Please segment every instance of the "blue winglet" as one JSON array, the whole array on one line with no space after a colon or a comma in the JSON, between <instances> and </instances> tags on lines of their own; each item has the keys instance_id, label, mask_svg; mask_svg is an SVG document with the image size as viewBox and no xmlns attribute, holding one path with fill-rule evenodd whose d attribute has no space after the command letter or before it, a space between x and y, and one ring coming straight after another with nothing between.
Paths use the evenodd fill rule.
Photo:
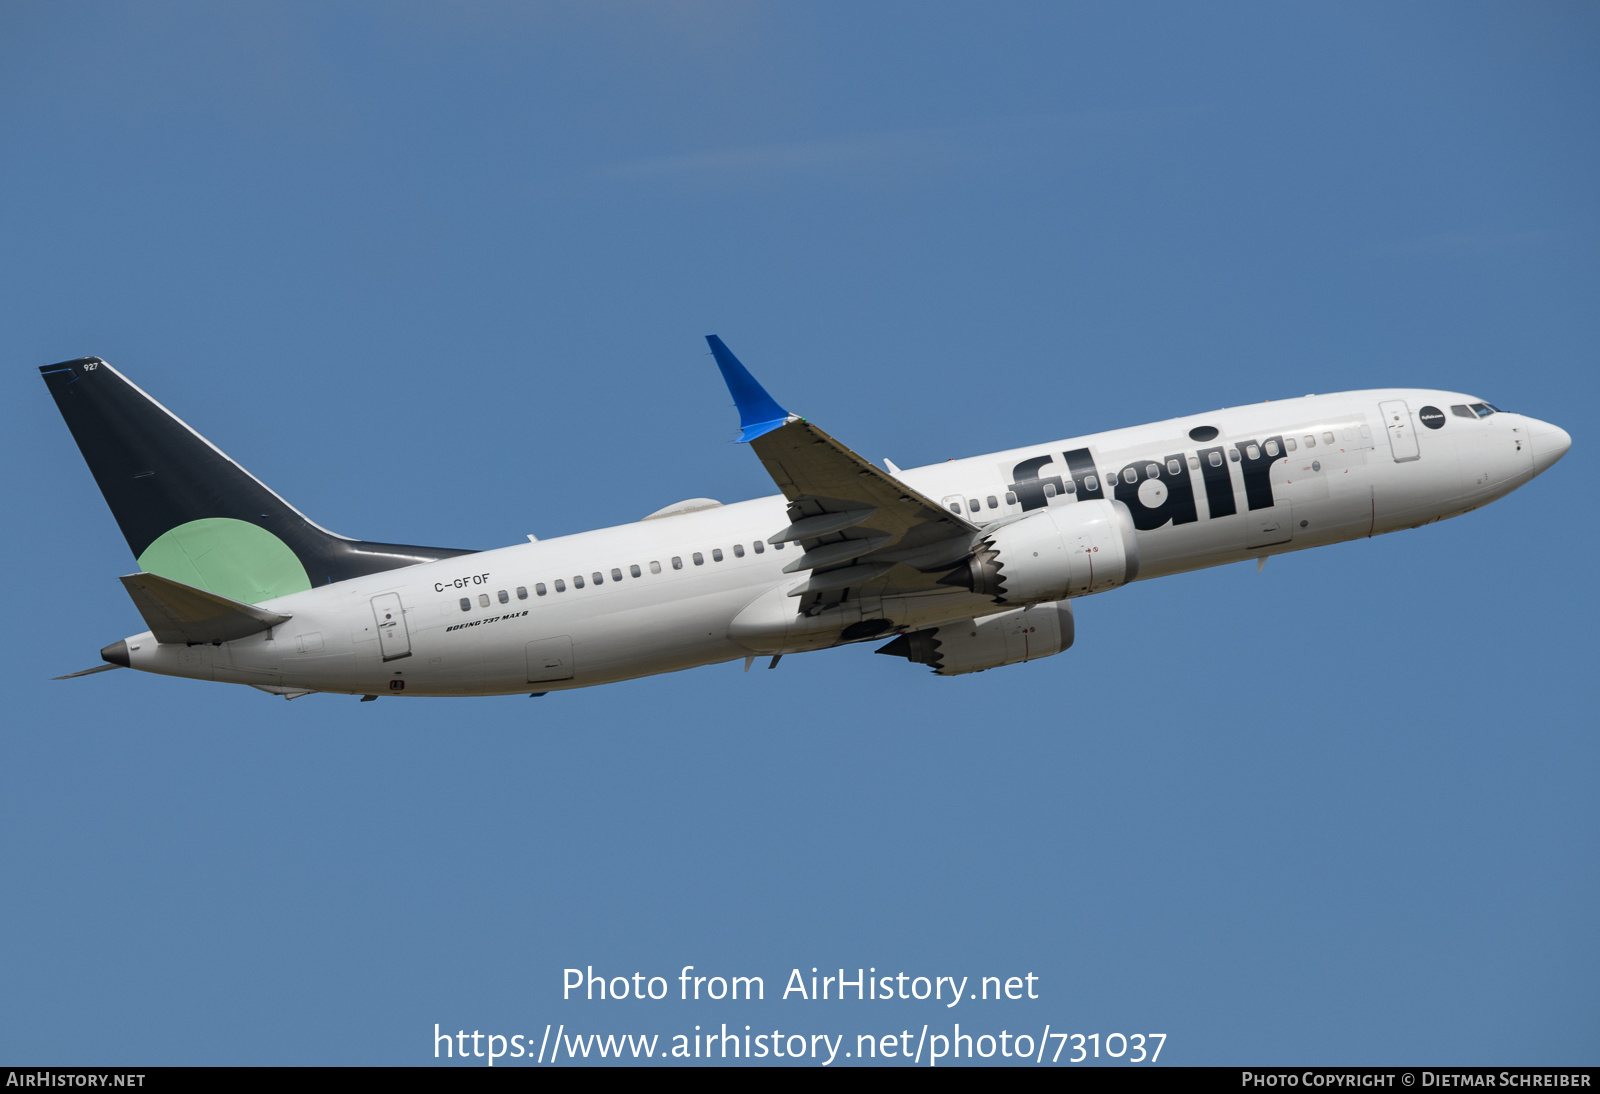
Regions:
<instances>
[{"instance_id":1,"label":"blue winglet","mask_svg":"<svg viewBox=\"0 0 1600 1094\"><path fill-rule=\"evenodd\" d=\"M790 416L762 387L716 335L708 335L707 341L740 413L741 427L740 442L748 442L785 424Z\"/></svg>"}]
</instances>

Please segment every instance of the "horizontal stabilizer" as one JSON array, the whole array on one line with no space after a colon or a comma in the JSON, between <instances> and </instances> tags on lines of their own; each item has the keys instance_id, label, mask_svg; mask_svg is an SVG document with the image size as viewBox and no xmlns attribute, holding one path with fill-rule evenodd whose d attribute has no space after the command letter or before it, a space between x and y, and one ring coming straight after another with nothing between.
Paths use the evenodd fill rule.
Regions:
<instances>
[{"instance_id":1,"label":"horizontal stabilizer","mask_svg":"<svg viewBox=\"0 0 1600 1094\"><path fill-rule=\"evenodd\" d=\"M278 685L254 684L250 686L273 695L278 695L287 700L291 700L312 694L318 694L314 689L297 688Z\"/></svg>"},{"instance_id":2,"label":"horizontal stabilizer","mask_svg":"<svg viewBox=\"0 0 1600 1094\"><path fill-rule=\"evenodd\" d=\"M148 573L137 573L120 579L158 642L187 644L218 643L245 637L271 628L292 618Z\"/></svg>"},{"instance_id":3,"label":"horizontal stabilizer","mask_svg":"<svg viewBox=\"0 0 1600 1094\"><path fill-rule=\"evenodd\" d=\"M123 666L116 664L102 664L93 667L53 678L57 680L61 680L80 677L112 670Z\"/></svg>"}]
</instances>

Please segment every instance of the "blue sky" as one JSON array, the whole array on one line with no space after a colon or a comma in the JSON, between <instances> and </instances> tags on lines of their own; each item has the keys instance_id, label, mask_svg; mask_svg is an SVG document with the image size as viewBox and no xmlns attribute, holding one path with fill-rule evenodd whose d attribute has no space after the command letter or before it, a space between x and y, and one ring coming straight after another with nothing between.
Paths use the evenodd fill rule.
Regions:
<instances>
[{"instance_id":1,"label":"blue sky","mask_svg":"<svg viewBox=\"0 0 1600 1094\"><path fill-rule=\"evenodd\" d=\"M0 443L9 476L7 707L0 744L0 1058L39 1063L414 1063L432 1060L432 1029L690 1033L694 1024L856 1034L962 1021L966 1030L1164 1031L1170 1063L1595 1063L1600 1049L1593 500L1600 222L1600 15L1592 5L312 4L7 4L0 7ZM772 492L701 339L715 331L787 405L868 455L908 466L1266 398L1385 385L1454 387L1563 425L1575 446L1553 471L1496 505L1436 527L1130 587L1079 605L1077 646L1060 658L949 680L857 647L788 659L774 672L728 665L547 698L358 703L118 673L54 683L142 624L115 580L133 563L34 366L91 353L106 358L321 524L360 538L483 548L625 522L686 496L736 500ZM793 967L1039 977L1039 998L956 1014L922 1003L812 1005L773 998ZM674 976L682 965L767 979L761 1005L561 1002L562 968Z\"/></svg>"}]
</instances>

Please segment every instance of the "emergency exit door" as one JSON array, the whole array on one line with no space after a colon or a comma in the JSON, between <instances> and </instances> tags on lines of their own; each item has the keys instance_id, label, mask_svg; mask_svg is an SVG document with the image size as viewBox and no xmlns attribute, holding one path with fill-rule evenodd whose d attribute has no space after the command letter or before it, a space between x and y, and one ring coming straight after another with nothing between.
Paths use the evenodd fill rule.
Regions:
<instances>
[{"instance_id":1,"label":"emergency exit door","mask_svg":"<svg viewBox=\"0 0 1600 1094\"><path fill-rule=\"evenodd\" d=\"M386 662L410 656L412 652L400 597L397 593L386 593L373 598L371 602L379 637L382 660Z\"/></svg>"}]
</instances>

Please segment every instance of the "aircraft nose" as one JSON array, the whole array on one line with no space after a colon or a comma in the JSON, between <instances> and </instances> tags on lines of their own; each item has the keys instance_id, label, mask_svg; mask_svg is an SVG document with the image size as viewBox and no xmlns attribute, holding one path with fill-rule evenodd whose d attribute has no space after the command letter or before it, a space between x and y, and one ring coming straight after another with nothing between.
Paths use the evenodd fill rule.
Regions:
<instances>
[{"instance_id":1,"label":"aircraft nose","mask_svg":"<svg viewBox=\"0 0 1600 1094\"><path fill-rule=\"evenodd\" d=\"M1541 420L1529 418L1527 421L1535 475L1542 473L1564 456L1571 446L1571 437L1566 431L1557 426Z\"/></svg>"}]
</instances>

